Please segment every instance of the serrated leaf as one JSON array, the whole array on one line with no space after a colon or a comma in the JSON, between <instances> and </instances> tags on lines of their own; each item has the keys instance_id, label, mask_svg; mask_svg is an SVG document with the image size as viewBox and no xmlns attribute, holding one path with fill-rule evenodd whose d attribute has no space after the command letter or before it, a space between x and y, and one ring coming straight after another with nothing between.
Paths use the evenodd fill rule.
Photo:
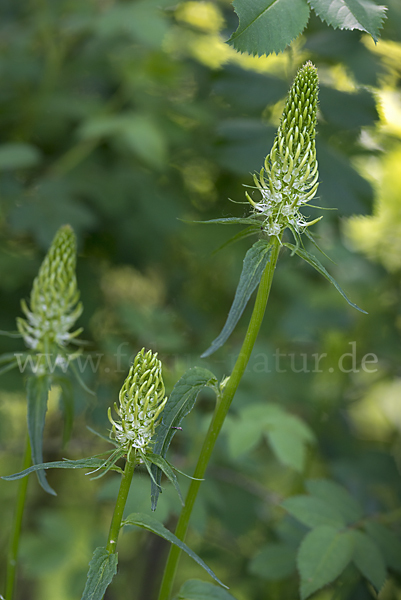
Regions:
<instances>
[{"instance_id":1,"label":"serrated leaf","mask_svg":"<svg viewBox=\"0 0 401 600\"><path fill-rule=\"evenodd\" d=\"M102 600L106 590L117 572L118 557L118 553L110 553L105 547L97 547L94 552L93 557L89 564L89 569L85 588L81 600Z\"/></svg>"},{"instance_id":2,"label":"serrated leaf","mask_svg":"<svg viewBox=\"0 0 401 600\"><path fill-rule=\"evenodd\" d=\"M296 549L282 542L280 543L271 543L266 545L251 561L249 567L250 573L257 575L267 580L279 580L289 577L295 571L296 565Z\"/></svg>"},{"instance_id":3,"label":"serrated leaf","mask_svg":"<svg viewBox=\"0 0 401 600\"><path fill-rule=\"evenodd\" d=\"M353 560L356 566L365 578L369 580L377 591L380 591L384 584L387 575L386 566L383 554L378 546L371 537L362 532L354 529L351 533L354 541L354 551Z\"/></svg>"},{"instance_id":4,"label":"serrated leaf","mask_svg":"<svg viewBox=\"0 0 401 600\"><path fill-rule=\"evenodd\" d=\"M203 358L209 356L224 344L233 331L241 316L252 294L260 282L264 270L270 259L272 243L263 240L259 240L248 250L244 259L240 279L230 311L223 329L217 338L213 341L211 345L200 357Z\"/></svg>"},{"instance_id":5,"label":"serrated leaf","mask_svg":"<svg viewBox=\"0 0 401 600\"><path fill-rule=\"evenodd\" d=\"M132 525L137 526L152 532L177 546L185 552L203 568L207 571L208 574L224 588L228 589L218 578L213 572L196 553L191 550L188 546L167 529L156 519L148 515L141 513L132 513L123 521L122 526L127 525Z\"/></svg>"},{"instance_id":6,"label":"serrated leaf","mask_svg":"<svg viewBox=\"0 0 401 600\"><path fill-rule=\"evenodd\" d=\"M211 583L195 579L185 581L174 600L235 600L235 598L227 591Z\"/></svg>"},{"instance_id":7,"label":"serrated leaf","mask_svg":"<svg viewBox=\"0 0 401 600\"><path fill-rule=\"evenodd\" d=\"M350 306L363 313L368 314L367 312L360 308L349 299L339 285L335 280L327 271L317 258L306 250L296 246L290 243L285 243L284 245L292 250L296 254L304 260L314 268L322 275L331 283L332 283L339 293L340 293Z\"/></svg>"},{"instance_id":8,"label":"serrated leaf","mask_svg":"<svg viewBox=\"0 0 401 600\"><path fill-rule=\"evenodd\" d=\"M301 522L309 527L314 528L322 526L330 526L338 529L345 526L345 521L339 511L334 507L319 498L313 496L301 495L289 497L280 505L287 510L290 514Z\"/></svg>"},{"instance_id":9,"label":"serrated leaf","mask_svg":"<svg viewBox=\"0 0 401 600\"><path fill-rule=\"evenodd\" d=\"M239 25L228 41L237 51L259 56L282 52L306 27L309 17L310 10L306 0L233 0L234 9L239 18Z\"/></svg>"},{"instance_id":10,"label":"serrated leaf","mask_svg":"<svg viewBox=\"0 0 401 600\"><path fill-rule=\"evenodd\" d=\"M335 507L336 511L340 513L344 519L346 524L351 524L357 521L363 517L363 510L361 506L349 493L346 489L333 481L325 479L313 479L306 482L306 488L310 494L324 501L331 506Z\"/></svg>"},{"instance_id":11,"label":"serrated leaf","mask_svg":"<svg viewBox=\"0 0 401 600\"><path fill-rule=\"evenodd\" d=\"M336 579L344 570L352 559L354 547L353 543L353 539L350 532L342 532L334 527L323 525L314 529L306 535L300 546L297 559L297 563L301 578L301 599L304 600L316 591Z\"/></svg>"},{"instance_id":12,"label":"serrated leaf","mask_svg":"<svg viewBox=\"0 0 401 600\"><path fill-rule=\"evenodd\" d=\"M46 375L28 377L26 384L27 398L27 409L28 429L31 447L32 457L32 462L36 465L43 463L43 435L49 390L50 390L50 378ZM41 468L37 473L38 480L42 488L48 493L56 496L56 492L49 486L44 472Z\"/></svg>"},{"instance_id":13,"label":"serrated leaf","mask_svg":"<svg viewBox=\"0 0 401 600\"><path fill-rule=\"evenodd\" d=\"M175 385L168 399L162 414L163 414L162 421L158 427L153 449L153 453L165 458L168 449L172 439L185 416L192 410L199 392L206 386L217 383L215 376L209 370L198 367L195 367L188 370ZM162 473L159 467L155 465L152 468L152 472L155 482L151 481L151 494L152 510L156 509L158 499L160 491L160 485Z\"/></svg>"},{"instance_id":14,"label":"serrated leaf","mask_svg":"<svg viewBox=\"0 0 401 600\"><path fill-rule=\"evenodd\" d=\"M373 521L367 521L365 524L365 529L368 534L374 541L380 549L385 559L385 561L388 567L400 573L401 573L401 540L391 531L385 526L380 523Z\"/></svg>"},{"instance_id":15,"label":"serrated leaf","mask_svg":"<svg viewBox=\"0 0 401 600\"><path fill-rule=\"evenodd\" d=\"M371 0L308 0L310 5L318 16L329 25L335 28L352 30L356 29L367 32L371 35L376 43L378 39L378 31L383 26L383 22L386 16L385 11L387 10L385 6L379 6Z\"/></svg>"},{"instance_id":16,"label":"serrated leaf","mask_svg":"<svg viewBox=\"0 0 401 600\"><path fill-rule=\"evenodd\" d=\"M34 465L20 472L10 475L1 477L2 479L10 481L21 479L31 473L54 468L61 469L98 469L105 465L106 460L96 457L83 458L85 459L71 460L65 459L61 461L56 461ZM123 471L118 467L114 465L111 469L120 473Z\"/></svg>"}]
</instances>

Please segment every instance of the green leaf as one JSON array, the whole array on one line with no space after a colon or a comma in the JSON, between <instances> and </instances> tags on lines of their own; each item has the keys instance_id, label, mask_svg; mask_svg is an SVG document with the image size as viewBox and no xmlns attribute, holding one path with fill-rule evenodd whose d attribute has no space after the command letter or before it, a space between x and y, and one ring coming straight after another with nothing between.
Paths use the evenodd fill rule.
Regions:
<instances>
[{"instance_id":1,"label":"green leaf","mask_svg":"<svg viewBox=\"0 0 401 600\"><path fill-rule=\"evenodd\" d=\"M242 218L236 217L229 217L227 218L221 218L213 219L206 221L190 221L184 220L182 221L191 224L213 224L234 225L239 224L244 225L248 225L252 224L256 226L261 227L261 221L254 219L251 217Z\"/></svg>"},{"instance_id":2,"label":"green leaf","mask_svg":"<svg viewBox=\"0 0 401 600\"><path fill-rule=\"evenodd\" d=\"M48 394L51 386L50 377L46 375L40 376L32 376L28 377L26 385L28 409L27 408L28 429L31 446L32 458L33 465L37 465L43 463L43 433L47 408ZM52 495L56 495L56 492L52 489L48 483L44 471L41 469L37 471L38 480L41 486L45 491Z\"/></svg>"},{"instance_id":3,"label":"green leaf","mask_svg":"<svg viewBox=\"0 0 401 600\"><path fill-rule=\"evenodd\" d=\"M306 27L309 17L310 10L306 0L233 0L233 6L239 18L239 27L232 35L228 41L238 51L260 56L264 54L278 53L283 51Z\"/></svg>"},{"instance_id":4,"label":"green leaf","mask_svg":"<svg viewBox=\"0 0 401 600\"><path fill-rule=\"evenodd\" d=\"M296 549L282 542L268 544L250 561L249 569L250 573L261 577L267 580L279 580L289 577L295 571L296 565Z\"/></svg>"},{"instance_id":5,"label":"green leaf","mask_svg":"<svg viewBox=\"0 0 401 600\"><path fill-rule=\"evenodd\" d=\"M386 7L377 5L371 0L308 0L310 5L318 16L329 25L335 28L352 30L357 29L369 33L376 43L378 40L378 32L382 27L385 16Z\"/></svg>"},{"instance_id":6,"label":"green leaf","mask_svg":"<svg viewBox=\"0 0 401 600\"><path fill-rule=\"evenodd\" d=\"M205 569L212 578L223 587L228 589L217 577L198 555L191 550L188 546L168 530L157 520L152 517L142 513L132 513L123 521L122 525L132 525L140 527L156 534L177 546L184 551L204 569Z\"/></svg>"},{"instance_id":7,"label":"green leaf","mask_svg":"<svg viewBox=\"0 0 401 600\"><path fill-rule=\"evenodd\" d=\"M235 598L227 591L211 583L195 579L186 581L183 585L174 600L235 600Z\"/></svg>"},{"instance_id":8,"label":"green leaf","mask_svg":"<svg viewBox=\"0 0 401 600\"><path fill-rule=\"evenodd\" d=\"M36 147L25 143L7 143L0 145L0 170L8 170L33 167L39 163L41 159L41 153Z\"/></svg>"},{"instance_id":9,"label":"green leaf","mask_svg":"<svg viewBox=\"0 0 401 600\"><path fill-rule=\"evenodd\" d=\"M111 553L104 547L97 547L94 552L93 557L89 564L89 570L87 575L87 579L84 591L81 600L102 600L106 591L117 571L118 557L118 553Z\"/></svg>"},{"instance_id":10,"label":"green leaf","mask_svg":"<svg viewBox=\"0 0 401 600\"><path fill-rule=\"evenodd\" d=\"M82 469L86 468L95 469L103 468L103 464L107 469L107 458L106 460L96 457L83 458L85 459L72 460L64 459L65 460L38 464L32 466L18 473L7 476L1 476L2 479L10 481L21 479L23 477L28 475L33 472L55 468L64 469ZM117 466L113 464L112 470L122 473L123 471Z\"/></svg>"},{"instance_id":11,"label":"green leaf","mask_svg":"<svg viewBox=\"0 0 401 600\"><path fill-rule=\"evenodd\" d=\"M221 245L217 249L213 251L213 255L220 251L237 242L250 236L255 234L260 233L260 226L251 225L250 226L234 235Z\"/></svg>"},{"instance_id":12,"label":"green leaf","mask_svg":"<svg viewBox=\"0 0 401 600\"><path fill-rule=\"evenodd\" d=\"M354 541L354 551L353 560L356 566L365 578L369 580L377 591L380 591L384 584L387 574L385 560L383 554L376 543L369 536L362 532L354 529L351 533Z\"/></svg>"},{"instance_id":13,"label":"green leaf","mask_svg":"<svg viewBox=\"0 0 401 600\"><path fill-rule=\"evenodd\" d=\"M338 529L345 526L345 521L339 511L333 506L319 498L313 496L297 495L286 499L281 505L294 517L307 526L313 528L325 525L333 527Z\"/></svg>"},{"instance_id":14,"label":"green leaf","mask_svg":"<svg viewBox=\"0 0 401 600\"><path fill-rule=\"evenodd\" d=\"M361 506L349 493L345 488L334 482L326 479L314 479L312 480L308 480L305 485L309 493L325 502L337 510L337 512L341 514L346 524L351 524L357 521L363 517L363 510Z\"/></svg>"},{"instance_id":15,"label":"green leaf","mask_svg":"<svg viewBox=\"0 0 401 600\"><path fill-rule=\"evenodd\" d=\"M380 523L373 521L367 521L365 524L365 529L368 534L374 541L381 551L385 559L387 566L397 572L401 574L401 540L391 531L385 526Z\"/></svg>"},{"instance_id":16,"label":"green leaf","mask_svg":"<svg viewBox=\"0 0 401 600\"><path fill-rule=\"evenodd\" d=\"M178 482L177 478L172 468L168 462L163 458L159 455L151 453L147 453L144 460L148 461L157 467L163 472L173 485L178 495L182 505L184 506L184 502ZM153 480L154 476L151 470L150 472L152 479L152 483L155 483L157 486L157 482Z\"/></svg>"},{"instance_id":17,"label":"green leaf","mask_svg":"<svg viewBox=\"0 0 401 600\"><path fill-rule=\"evenodd\" d=\"M297 563L301 578L301 600L304 600L316 591L326 585L330 583L340 575L352 559L354 546L352 536L350 532L340 532L337 528L329 526L323 525L313 530L306 535L300 546L297 559Z\"/></svg>"},{"instance_id":18,"label":"green leaf","mask_svg":"<svg viewBox=\"0 0 401 600\"><path fill-rule=\"evenodd\" d=\"M213 341L211 345L200 357L203 358L209 356L224 344L233 331L241 316L252 294L260 282L264 270L270 259L271 251L271 243L264 240L258 240L247 252L243 263L243 267L233 303L226 322L219 336Z\"/></svg>"},{"instance_id":19,"label":"green leaf","mask_svg":"<svg viewBox=\"0 0 401 600\"><path fill-rule=\"evenodd\" d=\"M72 383L68 378L64 377L54 378L54 383L60 384L61 392L60 400L63 412L64 419L63 438L63 447L67 444L70 439L73 425L75 408L74 407L74 401Z\"/></svg>"},{"instance_id":20,"label":"green leaf","mask_svg":"<svg viewBox=\"0 0 401 600\"><path fill-rule=\"evenodd\" d=\"M182 421L189 413L192 409L199 393L205 386L214 386L217 382L215 376L209 370L198 367L195 367L188 370L179 380L175 385L168 399L162 414L163 414L162 420L158 427L153 450L155 455L159 455L164 459L166 455L171 441ZM160 485L162 473L158 465L152 466L152 473L155 480L151 482L151 494L152 510L156 509L158 499L160 491Z\"/></svg>"},{"instance_id":21,"label":"green leaf","mask_svg":"<svg viewBox=\"0 0 401 600\"><path fill-rule=\"evenodd\" d=\"M332 283L339 293L340 293L350 306L365 314L369 314L367 312L360 308L349 299L343 291L339 285L334 279L327 271L317 258L306 250L296 246L290 243L286 243L282 244L289 248L314 268L322 275L331 283Z\"/></svg>"}]
</instances>

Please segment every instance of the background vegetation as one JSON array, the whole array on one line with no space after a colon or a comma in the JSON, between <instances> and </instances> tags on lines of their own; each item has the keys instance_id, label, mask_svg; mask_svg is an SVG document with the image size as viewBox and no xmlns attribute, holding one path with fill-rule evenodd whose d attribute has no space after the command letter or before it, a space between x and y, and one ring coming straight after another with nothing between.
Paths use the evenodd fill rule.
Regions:
<instances>
[{"instance_id":1,"label":"background vegetation","mask_svg":"<svg viewBox=\"0 0 401 600\"><path fill-rule=\"evenodd\" d=\"M45 460L86 457L105 448L85 427L108 430L107 407L115 400L133 355L143 346L157 350L163 360L168 391L187 367L202 364L222 376L230 371L244 333L246 314L227 345L205 361L198 358L222 328L234 293L248 241L214 253L233 230L182 222L244 214L245 207L229 201L244 201L242 184L250 185L272 143L285 95L298 67L309 58L318 68L321 84L317 149L321 182L317 204L335 208L315 227L322 247L336 262L326 266L367 316L352 310L330 285L298 259L282 252L264 326L216 452L194 515L188 543L206 560L238 600L283 600L297 597L298 581L293 555L307 528L288 515L280 503L291 495L304 493L307 479L329 478L347 487L369 516L385 513L393 531L400 534L401 462L400 284L401 254L401 8L398 0L388 1L388 16L377 45L364 33L329 29L312 14L306 31L283 54L259 58L238 54L224 42L238 25L229 1L183 2L176 6L165 0L114 1L34 0L23 3L2 0L0 27L1 117L0 330L14 329L20 298L29 296L32 280L59 225L70 222L79 239L78 280L85 312L81 318L93 362L84 371L85 382L97 392L96 402L78 386L75 391L77 417L68 447L63 448L57 390L52 391L45 434ZM53 471L47 476L59 497L46 496L32 476L22 543L22 570L18 597L25 600L75 600L82 591L92 550L104 542L119 481L114 474L93 482L81 472ZM154 599L167 548L163 541L140 531L120 539L120 572L105 598ZM26 429L23 386L18 371L2 376L0 398L0 473L16 472ZM212 399L205 393L174 440L169 459L184 471L191 472L210 414ZM276 403L309 425L308 445L297 446L289 425L267 439L246 411L253 403ZM316 594L318 600L375 598L374 591L351 566L337 584ZM17 483L0 483L0 547L5 549ZM150 512L150 479L137 475L129 510ZM167 484L155 514L172 529L180 506ZM379 597L384 600L401 598L401 561L395 560L392 573ZM204 575L183 556L178 580ZM20 351L20 341L0 338L1 351ZM379 360L364 371L360 362L369 353ZM315 370L314 354L328 354ZM394 541L393 556L400 550Z\"/></svg>"}]
</instances>

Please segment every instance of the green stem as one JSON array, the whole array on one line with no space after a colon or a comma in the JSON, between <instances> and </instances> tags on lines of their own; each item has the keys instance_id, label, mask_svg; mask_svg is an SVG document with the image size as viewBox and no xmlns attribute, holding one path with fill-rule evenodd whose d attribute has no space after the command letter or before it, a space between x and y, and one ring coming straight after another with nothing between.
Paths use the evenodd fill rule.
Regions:
<instances>
[{"instance_id":1,"label":"green stem","mask_svg":"<svg viewBox=\"0 0 401 600\"><path fill-rule=\"evenodd\" d=\"M110 553L114 553L116 546L121 526L122 519L134 471L135 467L135 452L132 452L131 457L126 463L120 486L118 495L112 519L109 532L108 540L106 548Z\"/></svg>"},{"instance_id":2,"label":"green stem","mask_svg":"<svg viewBox=\"0 0 401 600\"><path fill-rule=\"evenodd\" d=\"M14 591L16 577L18 554L23 515L27 495L28 477L25 477L20 480L18 490L15 510L7 558L6 584L5 593L5 600L12 600ZM31 464L31 447L28 433L26 439L22 470L28 469Z\"/></svg>"},{"instance_id":3,"label":"green stem","mask_svg":"<svg viewBox=\"0 0 401 600\"><path fill-rule=\"evenodd\" d=\"M222 393L218 399L213 417L206 435L193 476L197 479L203 479L208 464L215 444L234 396L251 355L263 318L269 295L280 248L280 243L277 238L273 238L273 247L269 262L266 267L261 279L252 315L244 341L231 375ZM159 600L168 600L171 594L181 550L172 544L166 565L159 595ZM190 484L185 503L178 521L175 534L180 539L184 541L193 507L200 487L201 482L193 479Z\"/></svg>"}]
</instances>

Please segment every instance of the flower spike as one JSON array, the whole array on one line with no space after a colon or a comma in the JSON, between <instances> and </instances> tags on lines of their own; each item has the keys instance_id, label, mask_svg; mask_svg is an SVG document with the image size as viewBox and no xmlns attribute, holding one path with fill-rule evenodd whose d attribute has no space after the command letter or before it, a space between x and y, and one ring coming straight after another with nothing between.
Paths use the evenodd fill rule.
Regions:
<instances>
[{"instance_id":1,"label":"flower spike","mask_svg":"<svg viewBox=\"0 0 401 600\"><path fill-rule=\"evenodd\" d=\"M318 103L318 81L317 70L309 60L298 72L290 90L271 152L267 155L264 165L259 175L254 176L255 184L263 198L257 203L246 194L255 214L263 217L263 229L267 234L277 236L280 240L283 230L288 227L299 235L306 227L317 221L307 222L299 209L315 196L318 186L318 165L316 157L315 140L317 107Z\"/></svg>"},{"instance_id":2,"label":"flower spike","mask_svg":"<svg viewBox=\"0 0 401 600\"><path fill-rule=\"evenodd\" d=\"M17 327L27 346L37 352L45 352L53 343L62 348L82 332L82 328L73 332L69 331L81 314L83 309L79 297L75 272L76 264L76 238L72 229L68 224L60 228L57 233L34 281L29 306L23 299L20 303L27 319L17 318Z\"/></svg>"},{"instance_id":3,"label":"flower spike","mask_svg":"<svg viewBox=\"0 0 401 600\"><path fill-rule=\"evenodd\" d=\"M157 357L157 353L153 354L150 349L147 353L143 347L137 355L119 394L119 407L115 402L114 409L120 419L115 421L111 415L111 408L109 408L108 417L112 425L110 435L129 455L132 449L144 452L151 447L151 441L156 429L158 418L167 402L162 374L162 363Z\"/></svg>"}]
</instances>

